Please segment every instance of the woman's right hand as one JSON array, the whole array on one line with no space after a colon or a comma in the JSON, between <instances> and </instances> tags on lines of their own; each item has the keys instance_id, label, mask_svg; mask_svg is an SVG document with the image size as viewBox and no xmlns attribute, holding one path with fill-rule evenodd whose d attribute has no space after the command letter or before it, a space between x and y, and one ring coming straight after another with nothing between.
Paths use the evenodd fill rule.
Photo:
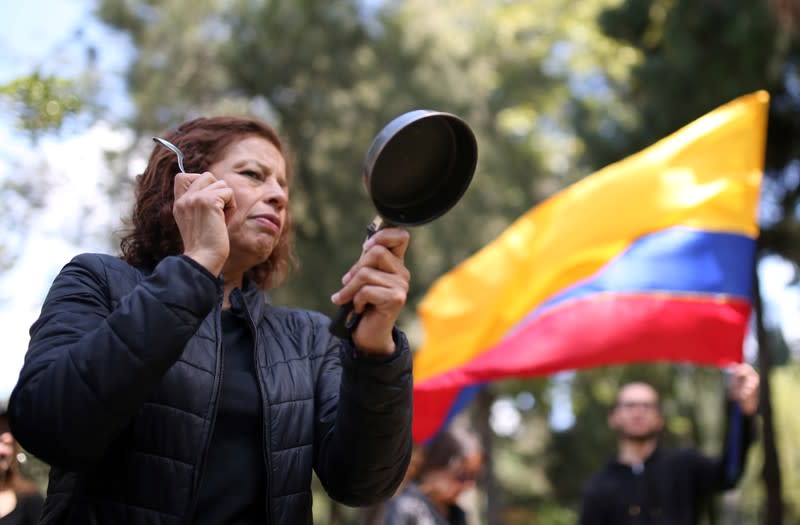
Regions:
<instances>
[{"instance_id":1,"label":"woman's right hand","mask_svg":"<svg viewBox=\"0 0 800 525\"><path fill-rule=\"evenodd\" d=\"M181 235L184 247L184 254L196 261L216 276L220 274L229 255L230 248L226 218L232 215L236 207L232 189L223 181L218 179L211 172L199 173L178 173L175 178L173 214Z\"/></svg>"}]
</instances>

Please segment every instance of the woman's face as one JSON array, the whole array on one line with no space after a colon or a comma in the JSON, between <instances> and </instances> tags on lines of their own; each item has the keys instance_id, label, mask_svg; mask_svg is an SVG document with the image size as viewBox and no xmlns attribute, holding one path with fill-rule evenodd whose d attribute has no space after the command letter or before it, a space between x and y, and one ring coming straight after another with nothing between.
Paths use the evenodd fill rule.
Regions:
<instances>
[{"instance_id":1,"label":"woman's face","mask_svg":"<svg viewBox=\"0 0 800 525\"><path fill-rule=\"evenodd\" d=\"M9 432L0 433L0 473L5 473L10 469L14 460L15 450L15 443L12 434Z\"/></svg>"},{"instance_id":2,"label":"woman's face","mask_svg":"<svg viewBox=\"0 0 800 525\"><path fill-rule=\"evenodd\" d=\"M226 214L231 249L228 261L223 271L243 272L266 261L277 244L286 224L288 199L288 184L284 157L273 143L259 136L248 136L231 144L226 150L223 157L209 168L216 178L225 181L233 191L236 207Z\"/></svg>"},{"instance_id":3,"label":"woman's face","mask_svg":"<svg viewBox=\"0 0 800 525\"><path fill-rule=\"evenodd\" d=\"M449 504L455 503L460 494L464 491L474 486L482 467L482 453L475 452L445 468L427 473L423 482L427 487L427 491L430 497L437 501Z\"/></svg>"}]
</instances>

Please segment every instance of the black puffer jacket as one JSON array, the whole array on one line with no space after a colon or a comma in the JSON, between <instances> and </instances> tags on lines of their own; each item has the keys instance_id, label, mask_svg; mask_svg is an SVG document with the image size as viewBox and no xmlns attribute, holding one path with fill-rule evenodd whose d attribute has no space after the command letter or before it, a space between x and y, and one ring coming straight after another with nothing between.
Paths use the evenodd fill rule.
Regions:
<instances>
[{"instance_id":1,"label":"black puffer jacket","mask_svg":"<svg viewBox=\"0 0 800 525\"><path fill-rule=\"evenodd\" d=\"M190 524L212 428L220 383L222 283L185 256L167 257L147 274L112 256L86 254L77 257L63 269L51 287L40 316L31 329L31 341L20 378L12 394L8 411L13 432L24 447L53 466L42 523L97 524ZM311 523L311 471L313 467L329 494L344 504L365 505L390 497L399 483L409 462L411 444L411 358L404 335L396 330L397 354L381 361L357 356L351 344L328 335L327 318L317 313L271 307L257 288L250 286L230 298L247 306L257 350L257 372L262 394L265 460L268 467L267 505L270 524Z\"/></svg>"}]
</instances>

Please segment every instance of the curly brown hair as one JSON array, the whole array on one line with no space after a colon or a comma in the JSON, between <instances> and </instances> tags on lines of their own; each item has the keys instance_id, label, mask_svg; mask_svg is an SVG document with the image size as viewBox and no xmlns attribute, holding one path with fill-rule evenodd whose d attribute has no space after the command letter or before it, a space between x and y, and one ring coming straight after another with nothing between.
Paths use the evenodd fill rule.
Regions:
<instances>
[{"instance_id":1,"label":"curly brown hair","mask_svg":"<svg viewBox=\"0 0 800 525\"><path fill-rule=\"evenodd\" d=\"M133 266L151 268L166 256L182 254L183 242L173 215L174 191L174 175L179 172L176 155L163 147L157 146L153 149L144 173L137 176L133 211L126 223L130 228L121 239L121 258ZM287 150L273 128L251 117L226 117L199 118L188 121L162 137L178 147L184 154L184 168L191 173L202 173L223 157L227 148L233 143L250 136L262 137L272 143L283 156L286 164L287 183L292 184L292 167ZM277 244L267 261L251 269L246 275L255 281L261 289L272 288L282 283L296 265L296 259L293 250L293 224L291 214L287 208L286 222Z\"/></svg>"}]
</instances>

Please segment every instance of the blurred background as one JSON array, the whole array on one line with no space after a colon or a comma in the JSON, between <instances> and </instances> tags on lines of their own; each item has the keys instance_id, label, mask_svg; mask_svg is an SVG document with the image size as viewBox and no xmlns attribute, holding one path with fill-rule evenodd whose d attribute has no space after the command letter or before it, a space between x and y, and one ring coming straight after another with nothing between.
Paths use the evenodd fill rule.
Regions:
<instances>
[{"instance_id":1,"label":"blurred background","mask_svg":"<svg viewBox=\"0 0 800 525\"><path fill-rule=\"evenodd\" d=\"M288 1L251 0L2 0L3 24L0 45L0 305L4 343L0 359L0 402L6 402L23 361L29 327L56 272L74 255L83 251L117 252L121 220L130 210L133 183L153 146L151 138L193 116L229 113L254 115L274 124L288 140L298 172L293 197L301 270L272 296L273 301L334 313L329 297L358 251L374 209L361 183L361 168L368 145L383 125L406 110L428 108L452 112L464 118L478 135L480 158L473 184L459 205L440 220L415 230L407 261L414 278L402 324L414 344L422 338L414 308L434 280L492 239L532 206L591 172L638 151L734 97L764 88L772 94L760 221L762 229L757 276L763 305L745 344L745 357L767 376L761 438L751 454L744 482L718 501L703 523L764 523L768 508L780 508L784 523L800 523L800 419L792 405L800 396L800 49L800 3L790 0L298 0ZM635 377L653 382L664 394L669 444L697 446L712 454L721 449L723 388L720 371L675 363L606 368L497 383L484 390L463 416L480 429L490 451L490 467L469 502L476 524L574 524L583 481L608 460L616 442L605 423L618 384ZM320 490L314 506L318 523L358 524L359 511L332 504ZM44 487L47 467L29 456L24 468Z\"/></svg>"}]
</instances>

